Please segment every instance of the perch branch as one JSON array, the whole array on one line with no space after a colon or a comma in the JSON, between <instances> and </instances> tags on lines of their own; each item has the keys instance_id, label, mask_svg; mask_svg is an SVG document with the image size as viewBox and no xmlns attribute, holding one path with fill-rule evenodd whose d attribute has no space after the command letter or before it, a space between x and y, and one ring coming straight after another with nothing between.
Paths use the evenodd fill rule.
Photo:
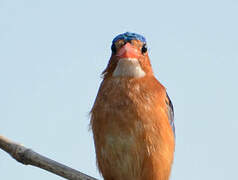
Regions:
<instances>
[{"instance_id":1,"label":"perch branch","mask_svg":"<svg viewBox=\"0 0 238 180\"><path fill-rule=\"evenodd\" d=\"M16 160L21 163L25 165L32 165L53 173L70 180L96 180L96 179L80 172L64 165L57 162L41 155L37 153L32 150L27 148L20 144L13 142L10 140L0 135L0 148L9 154Z\"/></svg>"}]
</instances>

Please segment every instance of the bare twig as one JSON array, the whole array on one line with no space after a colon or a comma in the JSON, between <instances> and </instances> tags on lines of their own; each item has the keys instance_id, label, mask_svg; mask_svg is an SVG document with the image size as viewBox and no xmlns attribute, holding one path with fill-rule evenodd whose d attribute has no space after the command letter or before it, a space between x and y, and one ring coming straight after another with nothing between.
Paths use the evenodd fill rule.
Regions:
<instances>
[{"instance_id":1,"label":"bare twig","mask_svg":"<svg viewBox=\"0 0 238 180\"><path fill-rule=\"evenodd\" d=\"M14 159L23 164L35 166L41 168L70 180L96 180L96 179L80 172L64 165L57 162L41 155L37 153L32 150L25 147L24 146L11 141L8 139L0 135L0 149L2 149L6 152L10 154Z\"/></svg>"}]
</instances>

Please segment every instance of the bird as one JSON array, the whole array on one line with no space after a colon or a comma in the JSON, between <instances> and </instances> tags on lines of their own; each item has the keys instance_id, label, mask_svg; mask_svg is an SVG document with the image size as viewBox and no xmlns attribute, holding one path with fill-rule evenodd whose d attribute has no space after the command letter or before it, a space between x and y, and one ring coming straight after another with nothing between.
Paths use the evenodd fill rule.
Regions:
<instances>
[{"instance_id":1,"label":"bird","mask_svg":"<svg viewBox=\"0 0 238 180\"><path fill-rule=\"evenodd\" d=\"M165 87L156 79L153 72L148 53L147 42L144 36L136 33L126 32L116 36L112 41L111 50L111 56L106 68L102 73L102 81L92 108L90 112L90 124L93 134L97 164L99 171L105 180L169 180L174 157L175 143L174 109Z\"/></svg>"}]
</instances>

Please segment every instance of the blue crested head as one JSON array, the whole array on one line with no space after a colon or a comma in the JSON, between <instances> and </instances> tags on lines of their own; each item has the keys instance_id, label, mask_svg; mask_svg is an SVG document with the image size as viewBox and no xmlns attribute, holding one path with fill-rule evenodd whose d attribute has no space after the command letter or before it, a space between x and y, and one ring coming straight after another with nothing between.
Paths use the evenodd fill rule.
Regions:
<instances>
[{"instance_id":1,"label":"blue crested head","mask_svg":"<svg viewBox=\"0 0 238 180\"><path fill-rule=\"evenodd\" d=\"M117 40L122 39L126 41L130 41L134 39L139 40L144 43L146 43L146 41L145 37L142 36L142 35L134 33L129 32L125 32L127 33L120 34L115 37L112 42L114 44Z\"/></svg>"}]
</instances>

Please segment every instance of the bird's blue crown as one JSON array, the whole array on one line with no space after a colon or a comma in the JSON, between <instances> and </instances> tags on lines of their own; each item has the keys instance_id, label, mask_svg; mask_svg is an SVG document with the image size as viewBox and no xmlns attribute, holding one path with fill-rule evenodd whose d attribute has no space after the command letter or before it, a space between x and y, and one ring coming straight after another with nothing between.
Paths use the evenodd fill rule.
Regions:
<instances>
[{"instance_id":1,"label":"bird's blue crown","mask_svg":"<svg viewBox=\"0 0 238 180\"><path fill-rule=\"evenodd\" d=\"M120 34L115 37L112 42L114 44L117 40L122 39L126 41L130 41L134 39L139 40L144 43L146 43L146 41L145 37L142 36L142 35L134 33L129 32L125 32L127 33Z\"/></svg>"}]
</instances>

